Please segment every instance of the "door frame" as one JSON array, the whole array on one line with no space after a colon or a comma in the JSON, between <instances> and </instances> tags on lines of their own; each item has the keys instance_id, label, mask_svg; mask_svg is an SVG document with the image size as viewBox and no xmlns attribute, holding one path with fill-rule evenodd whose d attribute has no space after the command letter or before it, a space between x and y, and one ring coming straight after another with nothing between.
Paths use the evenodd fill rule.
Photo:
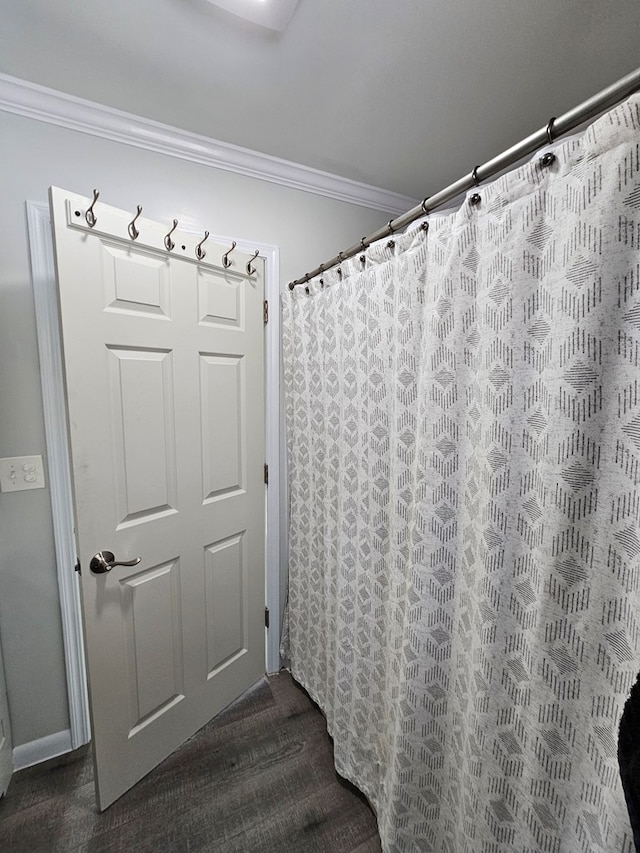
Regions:
<instances>
[{"instance_id":1,"label":"door frame","mask_svg":"<svg viewBox=\"0 0 640 853\"><path fill-rule=\"evenodd\" d=\"M53 243L49 204L27 201L26 208L40 366L48 469L67 683L72 750L91 740L79 582L75 566L77 561L64 385ZM267 631L265 671L269 674L280 669L279 647L281 628L280 578L284 539L281 534L280 515L280 488L283 454L281 429L279 271L279 247L235 238L238 249L252 253L257 250L265 263L265 298L269 304L269 321L265 327L265 459L269 469L269 481L265 501L265 601L268 608L270 625ZM215 241L231 245L231 237L211 235Z\"/></svg>"}]
</instances>

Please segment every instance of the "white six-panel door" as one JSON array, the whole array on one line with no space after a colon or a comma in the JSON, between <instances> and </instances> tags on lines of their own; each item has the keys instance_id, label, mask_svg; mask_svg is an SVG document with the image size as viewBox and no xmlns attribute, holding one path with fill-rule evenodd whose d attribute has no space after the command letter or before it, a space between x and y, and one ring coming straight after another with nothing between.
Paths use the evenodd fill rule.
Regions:
<instances>
[{"instance_id":1,"label":"white six-panel door","mask_svg":"<svg viewBox=\"0 0 640 853\"><path fill-rule=\"evenodd\" d=\"M98 800L102 810L264 673L264 485L263 268L259 260L252 275L245 268L251 257L237 251L230 255L231 267L225 270L221 257L230 248L205 241L203 259L197 259L194 235L173 231L174 248L167 252L163 239L171 226L139 218L134 225L140 234L132 240L128 227L133 215L97 202L93 228L85 220L89 199L53 188L51 194L72 460L77 539L82 568L81 581ZM89 567L93 555L110 550L118 562L140 558L140 563L94 574Z\"/></svg>"}]
</instances>

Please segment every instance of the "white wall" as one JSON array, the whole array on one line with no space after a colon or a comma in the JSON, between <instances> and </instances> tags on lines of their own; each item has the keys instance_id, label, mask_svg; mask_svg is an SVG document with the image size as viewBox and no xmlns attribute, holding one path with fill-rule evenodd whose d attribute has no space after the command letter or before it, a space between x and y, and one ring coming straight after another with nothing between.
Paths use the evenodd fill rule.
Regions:
<instances>
[{"instance_id":1,"label":"white wall","mask_svg":"<svg viewBox=\"0 0 640 853\"><path fill-rule=\"evenodd\" d=\"M3 181L0 202L0 457L39 453L46 459L33 298L28 259L25 200L47 201L47 188L53 184L88 196L97 186L105 203L134 211L137 204L143 204L145 216L170 223L176 217L182 226L279 246L282 286L387 222L389 215L101 139L18 116L0 113L0 159ZM66 730L69 722L49 493L48 489L0 495L0 634L3 646L14 747ZM257 129L255 149L260 149Z\"/></svg>"}]
</instances>

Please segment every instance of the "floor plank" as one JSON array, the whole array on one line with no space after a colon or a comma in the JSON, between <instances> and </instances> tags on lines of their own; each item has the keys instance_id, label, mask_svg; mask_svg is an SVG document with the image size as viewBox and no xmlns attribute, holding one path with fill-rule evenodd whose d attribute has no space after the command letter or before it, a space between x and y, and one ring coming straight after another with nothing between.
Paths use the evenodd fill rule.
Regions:
<instances>
[{"instance_id":1,"label":"floor plank","mask_svg":"<svg viewBox=\"0 0 640 853\"><path fill-rule=\"evenodd\" d=\"M90 750L86 748L14 774L6 796L0 800L0 849L6 853L117 853L132 850L143 853L253 853L381 853L375 817L361 793L334 772L332 747L323 716L302 688L285 672L264 681L202 729L104 813L96 812Z\"/></svg>"}]
</instances>

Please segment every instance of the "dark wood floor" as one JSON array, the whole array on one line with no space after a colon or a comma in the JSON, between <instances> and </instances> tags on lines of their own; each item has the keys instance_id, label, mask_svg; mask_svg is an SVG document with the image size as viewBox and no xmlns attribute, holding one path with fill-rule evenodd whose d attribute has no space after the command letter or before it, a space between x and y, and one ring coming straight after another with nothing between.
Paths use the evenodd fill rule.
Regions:
<instances>
[{"instance_id":1,"label":"dark wood floor","mask_svg":"<svg viewBox=\"0 0 640 853\"><path fill-rule=\"evenodd\" d=\"M96 813L90 752L85 748L15 774L5 797L0 800L0 850L4 853L73 853L80 850L84 853L173 853L203 851L230 853L381 853L375 817L361 794L337 775L333 767L332 748L323 716L302 689L285 672L270 678L198 733L103 814Z\"/></svg>"}]
</instances>

